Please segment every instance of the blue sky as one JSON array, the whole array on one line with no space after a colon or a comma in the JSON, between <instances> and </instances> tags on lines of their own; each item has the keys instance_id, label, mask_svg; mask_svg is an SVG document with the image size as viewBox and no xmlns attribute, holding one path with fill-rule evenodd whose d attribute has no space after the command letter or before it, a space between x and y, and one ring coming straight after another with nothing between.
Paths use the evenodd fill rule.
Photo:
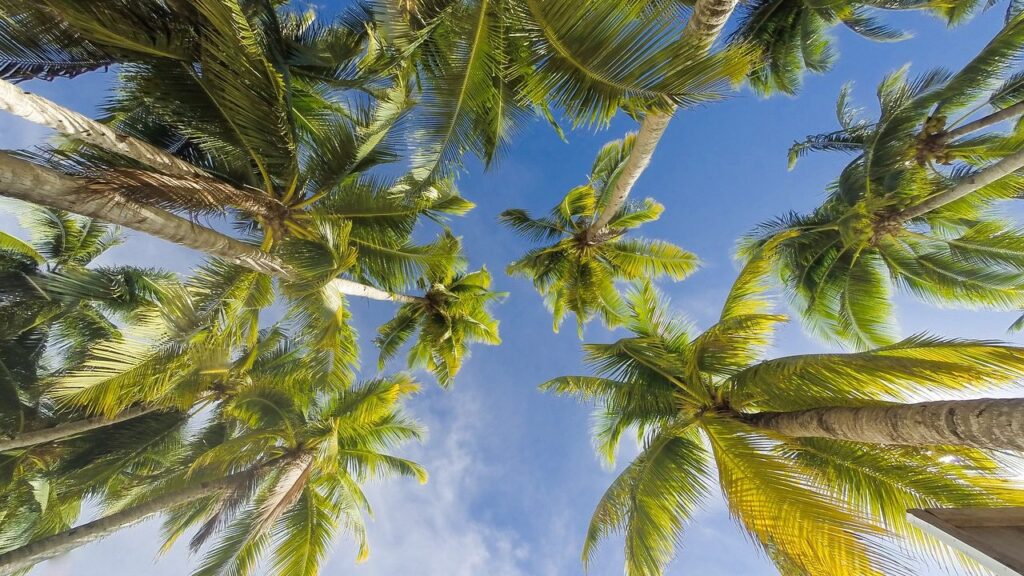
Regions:
<instances>
[{"instance_id":1,"label":"blue sky","mask_svg":"<svg viewBox=\"0 0 1024 576\"><path fill-rule=\"evenodd\" d=\"M409 407L431 430L426 444L405 451L430 469L432 481L425 486L399 481L373 486L369 492L377 513L370 529L372 553L369 563L355 567L353 547L341 541L324 573L360 575L545 576L582 574L578 555L591 510L616 472L602 468L590 447L588 408L538 393L536 385L556 375L582 374L580 343L571 324L559 334L551 333L550 316L528 282L505 276L505 265L524 251L526 245L496 225L497 214L511 206L546 212L570 187L585 182L594 154L605 143L636 127L625 117L603 132L571 132L568 143L561 142L544 122L535 122L519 137L498 165L485 173L473 161L459 182L462 193L479 205L468 217L453 222L474 267L485 264L495 273L496 288L512 294L497 310L504 342L500 347L477 347L451 392L428 385ZM950 32L937 20L909 14L889 15L889 21L915 31L915 38L901 43L874 44L837 29L841 59L828 75L808 77L800 97L763 99L745 91L726 102L683 112L674 120L633 195L654 197L667 207L661 221L644 226L642 235L674 242L700 255L704 268L683 282L659 285L677 310L701 326L713 320L737 269L731 255L737 238L756 224L784 211L810 209L823 197L825 187L847 160L839 155L822 155L805 158L792 173L786 171L786 150L794 139L835 128L834 99L843 83L853 80L858 103L871 111L875 86L884 74L910 61L918 73L934 66L957 67L977 51L1001 25L1002 5ZM174 575L186 573L190 558L180 546L154 564L158 523L148 522L36 568L33 576L118 576L131 574ZM687 529L679 555L667 574L768 576L776 573L733 524L720 501L712 501ZM1003 338L1014 314L939 310L899 297L899 315L905 335L922 331L966 337ZM108 253L107 261L163 267L182 272L199 261L197 253L133 233L128 243ZM94 73L72 81L32 82L25 87L84 113L93 113L113 80L113 74ZM363 337L366 376L376 367L370 338L392 309L386 303L354 302L355 321ZM0 148L16 148L41 142L48 135L30 124L0 115ZM825 346L802 335L796 324L784 328L774 352L781 355L826 350ZM622 574L621 540L608 540L590 571L595 576ZM585 341L609 341L617 337L595 323L586 329ZM0 214L0 230L20 232L11 214ZM635 442L626 440L619 464L636 454Z\"/></svg>"}]
</instances>

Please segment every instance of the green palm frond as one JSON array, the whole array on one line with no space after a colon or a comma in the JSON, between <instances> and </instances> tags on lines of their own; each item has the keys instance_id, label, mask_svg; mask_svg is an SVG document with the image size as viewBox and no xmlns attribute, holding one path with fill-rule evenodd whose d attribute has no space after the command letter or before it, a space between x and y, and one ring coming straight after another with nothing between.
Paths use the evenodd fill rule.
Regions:
<instances>
[{"instance_id":1,"label":"green palm frond","mask_svg":"<svg viewBox=\"0 0 1024 576\"><path fill-rule=\"evenodd\" d=\"M600 316L608 327L622 323L626 313L616 282L667 276L675 280L683 279L696 270L699 264L696 256L672 244L663 241L627 237L628 231L660 217L664 207L650 198L638 203L626 203L612 219L608 227L593 236L587 229L602 211L619 172L629 155L636 135L631 134L622 140L610 142L600 150L591 170L589 183L571 189L548 216L536 218L521 209L506 210L499 217L499 221L533 243L545 245L534 248L507 267L509 275L530 279L552 311L553 329L557 331L565 315L570 312L576 315L579 330L593 318Z\"/></svg>"},{"instance_id":2,"label":"green palm frond","mask_svg":"<svg viewBox=\"0 0 1024 576\"><path fill-rule=\"evenodd\" d=\"M779 317L771 314L766 282L771 261L763 257L782 244L764 246L743 270L726 299L720 321L697 334L668 309L648 282L636 286L629 295L630 311L625 327L633 334L610 344L586 344L587 363L596 376L561 376L542 384L541 389L596 405L594 439L599 456L611 463L623 434L634 429L643 443L642 451L613 482L597 505L584 546L584 563L592 558L597 544L615 533L625 534L626 574L660 574L673 556L695 507L711 489L710 479L715 476L732 516L783 574L910 574L908 560L915 556L934 558L948 566L978 570L974 561L948 549L907 522L905 512L908 507L955 506L1007 506L1019 501L1018 480L995 453L970 448L899 446L789 437L775 429L755 427L757 413L840 406L878 406L918 398L974 394L1016 384L1024 371L1019 349L991 342L916 337L894 345L852 354L816 354L763 360Z\"/></svg>"},{"instance_id":3,"label":"green palm frond","mask_svg":"<svg viewBox=\"0 0 1024 576\"><path fill-rule=\"evenodd\" d=\"M692 433L681 430L675 433L668 431L648 440L639 456L616 478L602 497L591 521L583 551L584 565L589 565L599 541L616 532L624 533L627 575L659 576L672 557L685 523L691 519L710 492L709 456L704 446Z\"/></svg>"},{"instance_id":4,"label":"green palm frond","mask_svg":"<svg viewBox=\"0 0 1024 576\"><path fill-rule=\"evenodd\" d=\"M449 386L469 353L469 344L476 342L493 345L499 344L498 323L490 311L490 304L503 298L505 294L491 291L491 274L484 268L473 272L451 275L447 278L435 277L427 287L426 293L415 302L403 304L393 319L381 327L375 340L380 350L379 365L383 366L415 333L416 339L408 351L408 366L425 369L433 373L442 386Z\"/></svg>"},{"instance_id":5,"label":"green palm frond","mask_svg":"<svg viewBox=\"0 0 1024 576\"><path fill-rule=\"evenodd\" d=\"M829 71L839 56L829 29L841 24L866 39L883 42L898 41L910 37L906 32L888 26L875 15L880 9L901 10L927 10L933 7L934 3L918 0L904 0L883 3L850 1L825 3L811 1L759 0L742 7L738 24L730 39L734 42L746 42L760 49L760 63L752 69L749 78L752 88L763 94L781 93L794 94L801 88L803 72L807 71L821 73Z\"/></svg>"}]
</instances>

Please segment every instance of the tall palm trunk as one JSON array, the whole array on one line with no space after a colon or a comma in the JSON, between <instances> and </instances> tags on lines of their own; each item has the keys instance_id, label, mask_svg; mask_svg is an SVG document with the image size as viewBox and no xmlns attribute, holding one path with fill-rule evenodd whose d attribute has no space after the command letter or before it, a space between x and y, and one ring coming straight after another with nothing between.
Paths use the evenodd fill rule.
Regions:
<instances>
[{"instance_id":1,"label":"tall palm trunk","mask_svg":"<svg viewBox=\"0 0 1024 576\"><path fill-rule=\"evenodd\" d=\"M32 122L52 129L67 136L130 158L166 174L184 179L176 184L194 188L197 192L215 196L227 206L232 206L266 221L278 219L285 209L282 203L268 194L238 189L212 178L199 168L157 147L132 137L118 133L105 125L39 96L23 91L13 84L0 79L0 110L4 110Z\"/></svg>"},{"instance_id":2,"label":"tall palm trunk","mask_svg":"<svg viewBox=\"0 0 1024 576\"><path fill-rule=\"evenodd\" d=\"M672 117L672 113L659 113L653 112L645 115L635 139L633 148L613 186L611 194L600 215L590 226L586 235L590 239L608 225L617 212L622 208L636 182L649 164L654 152ZM692 13L683 33L683 37L694 43L705 52L710 49L734 10L738 0L697 0Z\"/></svg>"},{"instance_id":3,"label":"tall palm trunk","mask_svg":"<svg viewBox=\"0 0 1024 576\"><path fill-rule=\"evenodd\" d=\"M949 189L933 196L922 202L908 208L897 214L896 218L900 221L904 221L924 215L933 210L964 197L1024 167L1024 150L1020 150L965 178Z\"/></svg>"},{"instance_id":4,"label":"tall palm trunk","mask_svg":"<svg viewBox=\"0 0 1024 576\"><path fill-rule=\"evenodd\" d=\"M127 409L112 418L99 417L85 418L51 427L20 434L10 439L0 440L0 452L4 452L33 445L65 439L77 435L130 420L160 410L156 407L144 406Z\"/></svg>"},{"instance_id":5,"label":"tall palm trunk","mask_svg":"<svg viewBox=\"0 0 1024 576\"><path fill-rule=\"evenodd\" d=\"M170 212L135 202L115 193L104 195L88 189L81 180L15 157L0 151L0 196L6 196L87 216L151 235L234 263L252 270L285 279L294 278L294 274L285 263L255 247L195 223ZM347 295L378 300L405 303L421 301L418 297L392 293L345 279L336 279L331 282L332 287Z\"/></svg>"},{"instance_id":6,"label":"tall palm trunk","mask_svg":"<svg viewBox=\"0 0 1024 576\"><path fill-rule=\"evenodd\" d=\"M0 109L11 113L31 122L50 128L60 133L107 150L118 153L169 174L184 176L207 176L202 170L154 146L134 138L117 133L105 125L36 95L24 91L10 82L0 80Z\"/></svg>"},{"instance_id":7,"label":"tall palm trunk","mask_svg":"<svg viewBox=\"0 0 1024 576\"><path fill-rule=\"evenodd\" d=\"M1024 450L1024 399L977 399L971 400L936 401L918 403L867 407L829 407L790 412L770 412L741 416L742 420L753 426L793 437L816 437L867 443L921 446L955 445L994 450Z\"/></svg>"},{"instance_id":8,"label":"tall palm trunk","mask_svg":"<svg viewBox=\"0 0 1024 576\"><path fill-rule=\"evenodd\" d=\"M259 249L178 216L170 212L135 202L118 194L98 194L93 190L88 190L83 181L0 151L0 194L33 203L57 208L142 232L239 264L260 272L277 275L283 274L284 270L279 262Z\"/></svg>"},{"instance_id":9,"label":"tall palm trunk","mask_svg":"<svg viewBox=\"0 0 1024 576\"><path fill-rule=\"evenodd\" d=\"M1024 113L1024 101L1022 101L973 121L966 123L958 128L947 131L943 135L944 140L951 141L957 138L1016 117Z\"/></svg>"},{"instance_id":10,"label":"tall palm trunk","mask_svg":"<svg viewBox=\"0 0 1024 576\"><path fill-rule=\"evenodd\" d=\"M251 469L214 480L198 483L194 486L178 490L118 512L110 514L82 525L29 543L13 550L0 554L0 574L10 574L29 568L38 563L71 551L81 546L104 538L124 528L137 523L170 508L225 491L250 480L259 469Z\"/></svg>"}]
</instances>

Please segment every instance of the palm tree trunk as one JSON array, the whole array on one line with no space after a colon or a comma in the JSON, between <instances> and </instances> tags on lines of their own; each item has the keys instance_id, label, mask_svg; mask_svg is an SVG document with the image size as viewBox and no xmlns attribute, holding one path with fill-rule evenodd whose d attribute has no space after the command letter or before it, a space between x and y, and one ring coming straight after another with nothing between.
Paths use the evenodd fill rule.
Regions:
<instances>
[{"instance_id":1,"label":"palm tree trunk","mask_svg":"<svg viewBox=\"0 0 1024 576\"><path fill-rule=\"evenodd\" d=\"M81 180L15 157L5 152L0 152L0 195L46 206L50 206L135 230L224 259L260 272L280 276L286 272L279 261L255 247L190 221L167 211L135 202L116 194L101 194L88 190Z\"/></svg>"},{"instance_id":2,"label":"palm tree trunk","mask_svg":"<svg viewBox=\"0 0 1024 576\"><path fill-rule=\"evenodd\" d=\"M346 279L335 278L329 284L339 292L346 295L371 299L375 300L396 302L401 303L413 303L425 301L425 298L388 292L375 287L351 281Z\"/></svg>"},{"instance_id":3,"label":"palm tree trunk","mask_svg":"<svg viewBox=\"0 0 1024 576\"><path fill-rule=\"evenodd\" d=\"M22 433L10 439L0 440L0 453L33 445L60 440L139 417L157 411L159 407L144 406L131 408L120 413L112 418L98 417L86 418L43 429Z\"/></svg>"},{"instance_id":4,"label":"palm tree trunk","mask_svg":"<svg viewBox=\"0 0 1024 576\"><path fill-rule=\"evenodd\" d=\"M11 574L31 567L36 564L71 551L83 545L105 538L124 528L144 520L167 509L222 492L249 480L258 469L251 469L215 480L200 482L194 486L172 492L118 512L110 514L82 525L29 543L13 550L0 554L0 573Z\"/></svg>"},{"instance_id":5,"label":"palm tree trunk","mask_svg":"<svg viewBox=\"0 0 1024 576\"><path fill-rule=\"evenodd\" d=\"M919 446L954 445L993 450L1024 450L1024 398L938 401L896 405L864 407L830 407L790 412L770 412L741 416L742 420L755 427L773 431L788 437L816 437L867 443Z\"/></svg>"},{"instance_id":6,"label":"palm tree trunk","mask_svg":"<svg viewBox=\"0 0 1024 576\"><path fill-rule=\"evenodd\" d=\"M1024 113L1024 101L1022 101L986 116L965 124L955 129L946 132L943 136L944 141L951 141L965 135L1016 117Z\"/></svg>"},{"instance_id":7,"label":"palm tree trunk","mask_svg":"<svg viewBox=\"0 0 1024 576\"><path fill-rule=\"evenodd\" d=\"M633 187L650 162L654 152L672 117L672 113L662 113L652 112L645 115L634 142L634 147L614 184L611 194L600 215L588 228L586 235L590 239L609 224L612 219L625 203ZM683 37L691 41L705 51L709 50L725 25L739 0L697 0L683 33Z\"/></svg>"},{"instance_id":8,"label":"palm tree trunk","mask_svg":"<svg viewBox=\"0 0 1024 576\"><path fill-rule=\"evenodd\" d=\"M272 222L285 211L284 205L276 199L266 194L239 189L212 178L201 169L157 147L132 137L118 133L105 125L39 96L23 91L14 84L0 79L0 110L4 110L32 122L52 129L67 136L124 156L156 169L164 174L184 178L178 184L197 189L197 193L214 194L227 205L235 207L256 217Z\"/></svg>"},{"instance_id":9,"label":"palm tree trunk","mask_svg":"<svg viewBox=\"0 0 1024 576\"><path fill-rule=\"evenodd\" d=\"M922 216L935 209L964 197L1024 167L1024 150L1019 151L1000 160L976 173L961 180L956 185L945 191L935 195L920 203L906 209L896 215L897 221L903 221Z\"/></svg>"},{"instance_id":10,"label":"palm tree trunk","mask_svg":"<svg viewBox=\"0 0 1024 576\"><path fill-rule=\"evenodd\" d=\"M0 109L11 113L34 123L48 127L60 133L112 152L118 153L169 174L184 176L207 176L202 170L152 145L128 136L117 133L105 125L41 97L24 91L10 82L0 80Z\"/></svg>"},{"instance_id":11,"label":"palm tree trunk","mask_svg":"<svg viewBox=\"0 0 1024 576\"><path fill-rule=\"evenodd\" d=\"M258 272L285 279L294 278L294 273L285 263L253 246L192 222L167 211L131 201L117 194L102 195L86 189L81 180L15 157L0 151L0 196L6 196L87 216L145 233L228 261ZM403 303L420 302L423 298L388 292L374 287L343 279L334 279L330 284L342 294L370 299Z\"/></svg>"}]
</instances>

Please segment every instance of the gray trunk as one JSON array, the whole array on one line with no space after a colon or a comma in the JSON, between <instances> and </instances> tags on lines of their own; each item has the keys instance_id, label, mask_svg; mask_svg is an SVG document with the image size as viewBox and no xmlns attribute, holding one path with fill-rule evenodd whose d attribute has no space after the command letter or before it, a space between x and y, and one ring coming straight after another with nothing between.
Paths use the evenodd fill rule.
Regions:
<instances>
[{"instance_id":1,"label":"gray trunk","mask_svg":"<svg viewBox=\"0 0 1024 576\"><path fill-rule=\"evenodd\" d=\"M1024 111L1024 101L1022 101L1003 109L971 122L965 124L958 128L946 132L944 136L944 141L951 141L965 135L987 127L992 126L1021 115Z\"/></svg>"},{"instance_id":2,"label":"gray trunk","mask_svg":"<svg viewBox=\"0 0 1024 576\"><path fill-rule=\"evenodd\" d=\"M255 471L250 470L231 475L220 479L199 483L195 486L179 490L115 513L111 514L57 534L40 539L0 555L0 573L11 574L31 567L36 564L71 551L81 546L104 538L124 528L144 520L167 509L224 491L249 480Z\"/></svg>"},{"instance_id":3,"label":"gray trunk","mask_svg":"<svg viewBox=\"0 0 1024 576\"><path fill-rule=\"evenodd\" d=\"M1024 450L1024 398L1009 399L988 399L937 401L897 405L855 408L837 407L788 412L770 412L741 416L743 420L753 426L774 431L784 436L797 437L816 437L867 443L920 446L955 445L992 450Z\"/></svg>"},{"instance_id":4,"label":"gray trunk","mask_svg":"<svg viewBox=\"0 0 1024 576\"><path fill-rule=\"evenodd\" d=\"M226 260L255 271L286 279L294 273L283 262L253 246L192 222L167 211L132 201L117 194L102 194L87 188L80 180L0 151L0 196L5 196L44 206L50 206L135 230ZM404 303L421 301L416 297L392 293L348 280L336 279L331 284L341 293L352 296Z\"/></svg>"},{"instance_id":5,"label":"gray trunk","mask_svg":"<svg viewBox=\"0 0 1024 576\"><path fill-rule=\"evenodd\" d=\"M118 153L169 174L187 176L207 176L202 170L152 145L128 136L117 133L105 125L34 94L22 91L18 86L0 79L0 109L11 113L31 122L48 127L60 133L112 152Z\"/></svg>"},{"instance_id":6,"label":"gray trunk","mask_svg":"<svg viewBox=\"0 0 1024 576\"><path fill-rule=\"evenodd\" d=\"M167 211L135 202L116 194L99 194L93 190L88 190L81 180L15 157L0 151L0 195L64 210L122 226L215 256L260 272L281 276L286 271L276 259L257 248L190 221Z\"/></svg>"},{"instance_id":7,"label":"gray trunk","mask_svg":"<svg viewBox=\"0 0 1024 576\"><path fill-rule=\"evenodd\" d=\"M633 187L647 167L660 140L671 120L673 114L648 113L642 121L634 143L634 147L614 185L608 201L599 216L588 228L586 236L590 239L608 225L625 203ZM682 36L708 51L721 32L737 4L738 0L698 0Z\"/></svg>"},{"instance_id":8,"label":"gray trunk","mask_svg":"<svg viewBox=\"0 0 1024 576\"><path fill-rule=\"evenodd\" d=\"M136 418L143 415L157 411L157 407L135 407L124 411L112 418L97 417L85 418L48 428L26 432L18 435L10 439L0 440L0 453L33 445L60 440Z\"/></svg>"},{"instance_id":9,"label":"gray trunk","mask_svg":"<svg viewBox=\"0 0 1024 576\"><path fill-rule=\"evenodd\" d=\"M904 210L897 215L898 220L903 221L922 216L933 210L964 197L1024 167L1024 150L1021 150L963 179L951 188Z\"/></svg>"}]
</instances>

